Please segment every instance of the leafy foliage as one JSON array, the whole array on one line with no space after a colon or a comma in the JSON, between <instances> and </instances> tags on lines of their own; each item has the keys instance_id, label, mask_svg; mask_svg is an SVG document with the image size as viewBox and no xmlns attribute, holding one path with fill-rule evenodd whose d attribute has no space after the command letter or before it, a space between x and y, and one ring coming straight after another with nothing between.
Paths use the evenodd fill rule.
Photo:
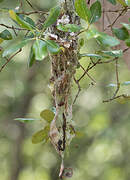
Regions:
<instances>
[{"instance_id":1,"label":"leafy foliage","mask_svg":"<svg viewBox=\"0 0 130 180\"><path fill-rule=\"evenodd\" d=\"M57 6L51 9L48 17L44 23L43 26L43 28L47 28L56 22L57 19L60 13L60 8L61 7Z\"/></svg>"},{"instance_id":2,"label":"leafy foliage","mask_svg":"<svg viewBox=\"0 0 130 180\"><path fill-rule=\"evenodd\" d=\"M114 10L102 8L102 1L97 0L92 3L90 1L82 0L75 0L75 3L66 0L66 2L62 1L58 3L61 4L50 9L49 14L40 10L36 10L30 2L26 1L34 11L25 12L21 2L20 6L14 10L10 9L2 9L0 10L8 12L15 25L7 25L1 24L5 29L0 34L0 43L3 45L0 48L0 54L3 60L0 71L2 71L6 65L10 62L15 55L21 51L24 46L30 43L31 46L28 61L28 66L31 67L35 64L36 60L40 61L44 60L44 64L49 56L51 67L51 75L49 85L52 94L54 110L45 109L40 113L40 117L46 121L40 121L44 124L41 129L32 136L32 143L34 144L47 142L49 140L61 158L61 166L59 176L59 178L67 177L71 177L73 173L72 169L66 168L65 169L63 159L65 155L65 150L70 144L72 140L79 132L75 129L75 125L72 117L73 107L77 99L82 88L81 81L87 74L87 85L94 85L96 82L94 78L88 72L99 65L107 64L112 62L114 65L116 77L116 83L111 83L106 87L112 87L116 89L111 98L103 101L104 102L116 101L123 104L130 101L130 96L125 94L118 94L120 89L124 86L129 86L130 82L126 81L120 83L118 65L123 54L130 48L130 36L129 32L130 28L130 24L122 23L122 28L116 28L116 21L129 10L130 3L129 0L108 0L113 6L118 5L122 6L121 9ZM103 20L107 20L107 24L103 22L103 30L110 30L104 32L96 29L94 23L99 21L103 14ZM15 121L28 122L35 122L41 119L25 118L16 118ZM110 12L119 13L112 23L108 15ZM90 137L94 133L93 129L97 126L101 126L102 122L97 125L93 124L91 128L92 132L87 132ZM16 39L15 45L12 44L6 48L4 47L9 40L15 40L14 36ZM123 40L126 47L126 49L121 49L115 47L123 42L118 40ZM75 90L75 84L78 88L78 92L73 98L72 87L73 85ZM97 77L99 77L107 72L104 65ZM34 20L28 17L33 14L39 14L39 16ZM88 51L89 44L94 43L93 47ZM109 75L102 80L105 82ZM16 42L20 36L21 41ZM84 61L82 61L82 57L86 57ZM32 76L27 79L32 80ZM8 29L11 29L11 34ZM91 81L88 83L88 78ZM31 94L28 88L29 95ZM93 136L90 141L93 141Z\"/></svg>"},{"instance_id":3,"label":"leafy foliage","mask_svg":"<svg viewBox=\"0 0 130 180\"><path fill-rule=\"evenodd\" d=\"M121 40L125 40L129 37L129 33L125 27L121 27L123 28L113 28L113 32L117 38Z\"/></svg>"},{"instance_id":4,"label":"leafy foliage","mask_svg":"<svg viewBox=\"0 0 130 180\"><path fill-rule=\"evenodd\" d=\"M75 6L77 14L83 19L88 22L90 22L91 16L91 12L87 6L86 1L84 0L76 0L75 2Z\"/></svg>"},{"instance_id":5,"label":"leafy foliage","mask_svg":"<svg viewBox=\"0 0 130 180\"><path fill-rule=\"evenodd\" d=\"M101 10L102 12L101 5L100 1L97 0L96 2L92 4L90 8L91 14L90 24L91 23L93 23L99 20L101 16L102 13Z\"/></svg>"},{"instance_id":6,"label":"leafy foliage","mask_svg":"<svg viewBox=\"0 0 130 180\"><path fill-rule=\"evenodd\" d=\"M54 116L55 116L53 112L47 109L43 110L40 114L41 118L42 118L49 123L53 120Z\"/></svg>"},{"instance_id":7,"label":"leafy foliage","mask_svg":"<svg viewBox=\"0 0 130 180\"><path fill-rule=\"evenodd\" d=\"M25 21L18 16L13 10L9 10L10 17L15 21L23 28L25 28L29 30L33 31L33 27L34 28L32 24L31 24L26 21ZM28 19L28 18L27 17L27 19ZM30 21L29 20L29 22L30 22Z\"/></svg>"},{"instance_id":8,"label":"leafy foliage","mask_svg":"<svg viewBox=\"0 0 130 180\"><path fill-rule=\"evenodd\" d=\"M5 49L2 55L4 57L10 55L15 52L21 48L23 48L26 44L32 40L33 39L25 39L15 45L12 46L7 48L8 49Z\"/></svg>"},{"instance_id":9,"label":"leafy foliage","mask_svg":"<svg viewBox=\"0 0 130 180\"><path fill-rule=\"evenodd\" d=\"M33 53L37 61L38 60L43 60L48 54L47 50L47 46L46 42L38 39L37 38L33 45L32 50L33 48Z\"/></svg>"},{"instance_id":10,"label":"leafy foliage","mask_svg":"<svg viewBox=\"0 0 130 180\"><path fill-rule=\"evenodd\" d=\"M48 138L49 140L48 134L49 130L49 126L46 126L45 128L35 133L32 137L32 143L35 144L42 142L47 142Z\"/></svg>"},{"instance_id":11,"label":"leafy foliage","mask_svg":"<svg viewBox=\"0 0 130 180\"><path fill-rule=\"evenodd\" d=\"M65 32L78 32L82 29L84 29L82 27L75 24L67 24L65 25L59 24L57 27L58 30Z\"/></svg>"},{"instance_id":12,"label":"leafy foliage","mask_svg":"<svg viewBox=\"0 0 130 180\"><path fill-rule=\"evenodd\" d=\"M0 33L0 38L4 40L11 40L12 38L12 36L10 32L6 29Z\"/></svg>"}]
</instances>

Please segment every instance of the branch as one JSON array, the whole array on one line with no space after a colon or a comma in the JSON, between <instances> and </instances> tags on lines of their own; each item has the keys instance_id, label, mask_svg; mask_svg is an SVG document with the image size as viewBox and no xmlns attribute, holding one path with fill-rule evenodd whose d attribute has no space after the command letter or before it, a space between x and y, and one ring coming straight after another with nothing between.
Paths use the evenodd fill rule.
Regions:
<instances>
[{"instance_id":1,"label":"branch","mask_svg":"<svg viewBox=\"0 0 130 180\"><path fill-rule=\"evenodd\" d=\"M113 22L113 23L107 26L104 30L105 31L110 27L112 27L116 22L123 14L124 12L124 15L127 11L127 7L125 7L119 14Z\"/></svg>"},{"instance_id":2,"label":"branch","mask_svg":"<svg viewBox=\"0 0 130 180\"><path fill-rule=\"evenodd\" d=\"M6 65L10 62L12 58L18 54L18 53L22 51L22 49L18 49L20 50L18 51L14 54L8 59L7 60L5 64L4 63L0 69L0 72L4 69Z\"/></svg>"},{"instance_id":3,"label":"branch","mask_svg":"<svg viewBox=\"0 0 130 180\"><path fill-rule=\"evenodd\" d=\"M26 1L31 8L35 10L35 9L32 4L31 4L29 0L26 0Z\"/></svg>"},{"instance_id":4,"label":"branch","mask_svg":"<svg viewBox=\"0 0 130 180\"><path fill-rule=\"evenodd\" d=\"M35 10L37 11L25 12L18 13L20 14L29 15L34 14L38 14L36 13L41 14L47 14L47 12L39 11L41 10Z\"/></svg>"},{"instance_id":5,"label":"branch","mask_svg":"<svg viewBox=\"0 0 130 180\"><path fill-rule=\"evenodd\" d=\"M86 69L82 75L77 81L79 82L87 73L88 71L94 67L99 63L101 59L98 60L98 61L91 66Z\"/></svg>"},{"instance_id":6,"label":"branch","mask_svg":"<svg viewBox=\"0 0 130 180\"><path fill-rule=\"evenodd\" d=\"M3 26L9 29L15 30L13 29L18 30L26 30L27 32L27 29L22 28L18 28L10 26L4 24L0 24L0 26Z\"/></svg>"},{"instance_id":7,"label":"branch","mask_svg":"<svg viewBox=\"0 0 130 180\"><path fill-rule=\"evenodd\" d=\"M120 86L119 80L118 67L118 63L117 58L115 63L116 67L116 78L117 84L117 88L113 96L113 98L116 96L119 90Z\"/></svg>"},{"instance_id":8,"label":"branch","mask_svg":"<svg viewBox=\"0 0 130 180\"><path fill-rule=\"evenodd\" d=\"M74 80L78 87L78 91L72 104L74 105L78 97L81 90L81 89L78 79L77 81L75 77L73 77Z\"/></svg>"},{"instance_id":9,"label":"branch","mask_svg":"<svg viewBox=\"0 0 130 180\"><path fill-rule=\"evenodd\" d=\"M123 94L118 96L105 100L103 100L103 103L109 102L113 100L117 99L121 97L127 97L125 96L127 95Z\"/></svg>"},{"instance_id":10,"label":"branch","mask_svg":"<svg viewBox=\"0 0 130 180\"><path fill-rule=\"evenodd\" d=\"M95 84L96 82L93 77L92 78L89 74L79 62L80 67L82 68L84 72L86 72L87 75Z\"/></svg>"}]
</instances>

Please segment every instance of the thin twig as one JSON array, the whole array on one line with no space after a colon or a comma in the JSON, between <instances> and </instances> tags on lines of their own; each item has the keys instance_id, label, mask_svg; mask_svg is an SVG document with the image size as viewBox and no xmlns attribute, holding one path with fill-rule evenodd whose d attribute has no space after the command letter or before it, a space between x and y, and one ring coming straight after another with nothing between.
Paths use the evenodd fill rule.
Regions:
<instances>
[{"instance_id":1,"label":"thin twig","mask_svg":"<svg viewBox=\"0 0 130 180\"><path fill-rule=\"evenodd\" d=\"M12 30L13 30L15 35L17 36L17 33L15 28L13 27L15 26L12 26Z\"/></svg>"},{"instance_id":2,"label":"thin twig","mask_svg":"<svg viewBox=\"0 0 130 180\"><path fill-rule=\"evenodd\" d=\"M12 29L18 30L26 30L27 32L27 29L14 27L12 28L12 26L9 26L4 24L0 24L0 26L3 26L9 29L10 29L14 30Z\"/></svg>"},{"instance_id":3,"label":"thin twig","mask_svg":"<svg viewBox=\"0 0 130 180\"><path fill-rule=\"evenodd\" d=\"M18 54L18 53L22 51L22 49L18 49L20 50L18 51L14 54L8 59L7 60L5 64L4 63L0 69L0 72L4 69L6 65L10 62L12 58Z\"/></svg>"},{"instance_id":4,"label":"thin twig","mask_svg":"<svg viewBox=\"0 0 130 180\"><path fill-rule=\"evenodd\" d=\"M126 9L126 8L122 8L123 9L111 10L104 10L101 12L108 12L117 13L124 10L125 9ZM129 6L128 8L127 6L127 10L129 10L130 8Z\"/></svg>"},{"instance_id":5,"label":"thin twig","mask_svg":"<svg viewBox=\"0 0 130 180\"><path fill-rule=\"evenodd\" d=\"M107 13L106 12L106 16L109 24L111 28L111 32L114 32L112 30L111 21Z\"/></svg>"},{"instance_id":6,"label":"thin twig","mask_svg":"<svg viewBox=\"0 0 130 180\"><path fill-rule=\"evenodd\" d=\"M130 49L130 47L129 47L125 49L124 48L123 53L124 53Z\"/></svg>"},{"instance_id":7,"label":"thin twig","mask_svg":"<svg viewBox=\"0 0 130 180\"><path fill-rule=\"evenodd\" d=\"M86 72L87 75L95 84L96 82L93 77L92 78L89 74L79 62L80 67L82 68L84 72Z\"/></svg>"},{"instance_id":8,"label":"thin twig","mask_svg":"<svg viewBox=\"0 0 130 180\"><path fill-rule=\"evenodd\" d=\"M124 15L127 11L127 8L124 8L115 19L112 24L108 25L104 30L105 31L110 27L112 27L116 22L123 14L124 12Z\"/></svg>"},{"instance_id":9,"label":"thin twig","mask_svg":"<svg viewBox=\"0 0 130 180\"><path fill-rule=\"evenodd\" d=\"M97 62L85 70L81 77L77 80L78 82L86 75L86 71L87 72L94 67L99 63L101 59L100 58Z\"/></svg>"},{"instance_id":10,"label":"thin twig","mask_svg":"<svg viewBox=\"0 0 130 180\"><path fill-rule=\"evenodd\" d=\"M90 4L90 1L92 0L88 0L87 4Z\"/></svg>"},{"instance_id":11,"label":"thin twig","mask_svg":"<svg viewBox=\"0 0 130 180\"><path fill-rule=\"evenodd\" d=\"M47 14L47 12L44 12L39 10L37 11L25 12L20 12L19 14L29 15L34 14L38 14L36 13L41 14Z\"/></svg>"},{"instance_id":12,"label":"thin twig","mask_svg":"<svg viewBox=\"0 0 130 180\"><path fill-rule=\"evenodd\" d=\"M102 101L103 103L112 101L113 100L117 99L121 97L127 97L125 96L127 95L123 94L118 96L105 100Z\"/></svg>"},{"instance_id":13,"label":"thin twig","mask_svg":"<svg viewBox=\"0 0 130 180\"><path fill-rule=\"evenodd\" d=\"M73 77L74 80L78 87L78 91L72 104L74 105L78 97L81 90L81 89L78 79L77 81L75 77Z\"/></svg>"},{"instance_id":14,"label":"thin twig","mask_svg":"<svg viewBox=\"0 0 130 180\"><path fill-rule=\"evenodd\" d=\"M35 10L35 9L32 4L31 4L29 0L26 0L26 1L31 8Z\"/></svg>"},{"instance_id":15,"label":"thin twig","mask_svg":"<svg viewBox=\"0 0 130 180\"><path fill-rule=\"evenodd\" d=\"M105 61L101 61L97 64L104 64L108 63L115 62L115 60L118 60L117 57L111 60Z\"/></svg>"},{"instance_id":16,"label":"thin twig","mask_svg":"<svg viewBox=\"0 0 130 180\"><path fill-rule=\"evenodd\" d=\"M118 67L118 61L117 58L115 63L116 67L116 78L117 84L117 88L112 98L114 98L117 94L120 88L119 78Z\"/></svg>"},{"instance_id":17,"label":"thin twig","mask_svg":"<svg viewBox=\"0 0 130 180\"><path fill-rule=\"evenodd\" d=\"M65 150L66 144L66 118L64 113L62 114L63 116L63 127L62 125L63 133L63 152Z\"/></svg>"}]
</instances>

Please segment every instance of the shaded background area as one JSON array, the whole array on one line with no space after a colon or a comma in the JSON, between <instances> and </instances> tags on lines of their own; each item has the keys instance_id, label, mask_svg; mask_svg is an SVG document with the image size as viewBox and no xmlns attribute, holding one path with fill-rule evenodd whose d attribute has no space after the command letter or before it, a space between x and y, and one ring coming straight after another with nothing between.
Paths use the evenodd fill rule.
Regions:
<instances>
[{"instance_id":1,"label":"shaded background area","mask_svg":"<svg viewBox=\"0 0 130 180\"><path fill-rule=\"evenodd\" d=\"M48 86L50 71L50 63L49 59L36 63L33 68L29 69L27 65L27 61L29 53L29 46L26 46L21 53L16 56L0 74L0 180L57 180L59 171L60 160L50 143L33 145L31 141L31 136L43 126L43 122L25 124L12 120L17 117L29 117L38 118L41 111L46 108L51 108L52 104L51 92ZM70 147L67 152L66 156L65 165L73 168L74 172L72 180L105 180L129 180L130 174L130 107L130 103L122 104L115 100L109 103L102 104L102 100L111 97L115 89L112 87L108 87L109 83L116 83L115 70L115 66L112 62L111 64L98 65L91 72L97 83L93 86L90 79L86 77L80 82L82 90L73 110L73 118L75 122L75 126L79 134L72 142ZM127 65L129 64L128 55L124 59L120 59L119 68L120 81L122 82L130 80L130 72ZM36 1L32 0L34 6L39 9L45 11L55 4L55 1L47 0L49 1L43 0ZM94 41L87 41L81 51L84 52L93 52L94 49L98 49ZM14 8L18 6L18 1L12 0L13 1L6 0L1 4L1 8L4 7ZM10 24L13 22L8 18L8 14L1 12L0 23ZM130 95L130 86L122 86L119 92ZM83 66L87 67L90 59L83 58L81 61ZM83 73L81 69L78 69L75 76L78 77ZM76 85L73 85L73 97L77 91ZM25 2L24 7L27 11L31 10ZM2 44L6 47L12 43L10 40L9 44ZM33 17L36 21L39 15L30 17ZM3 62L2 57L0 59L0 66ZM127 64L123 61L127 58ZM4 28L0 27L1 32ZM125 22L127 18L124 16ZM97 26L101 26L101 22Z\"/></svg>"}]
</instances>

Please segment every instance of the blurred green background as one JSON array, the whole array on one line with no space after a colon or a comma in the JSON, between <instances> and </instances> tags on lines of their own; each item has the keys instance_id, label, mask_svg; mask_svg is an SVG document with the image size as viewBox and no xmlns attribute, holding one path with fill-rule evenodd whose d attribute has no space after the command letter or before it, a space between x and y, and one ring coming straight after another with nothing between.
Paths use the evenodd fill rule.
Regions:
<instances>
[{"instance_id":1,"label":"blurred green background","mask_svg":"<svg viewBox=\"0 0 130 180\"><path fill-rule=\"evenodd\" d=\"M29 53L29 46L26 46L21 53L16 56L0 74L0 180L57 180L60 166L60 159L50 143L33 145L31 141L31 136L43 126L42 122L36 123L32 123L22 124L24 123L14 121L14 118L19 117L29 117L38 118L41 111L46 108L51 108L52 104L52 99L50 90L48 87L50 72L50 61L47 59L41 62L37 62L30 70L27 65L27 61ZM115 100L109 103L102 103L102 100L109 98L112 96L115 89L112 87L108 87L109 83L116 83L115 70L114 62L110 64L98 65L90 73L95 79L97 83L94 85L91 84L91 80L86 76L80 83L82 90L78 99L73 109L73 117L76 129L80 132L80 136L75 138L72 142L68 150L65 160L65 166L73 168L73 175L72 180L130 180L130 103L121 104ZM55 4L55 0L32 0L33 7L45 11ZM120 81L122 82L130 80L130 72L123 59L120 59L119 70ZM0 8L14 8L18 6L19 2L15 0L4 0L4 2L0 4ZM94 41L86 42L81 51L84 52L92 52L96 49L98 49ZM0 12L0 22L11 26L12 22L8 17L8 13ZM120 92L126 94L130 94L130 86L122 86ZM83 58L81 62L85 68L89 64L89 59ZM77 86L73 84L72 91L74 96L77 91ZM24 0L24 8L29 12L31 9ZM83 73L81 69L78 69L75 76L78 77ZM4 47L11 45L12 41L8 43L3 43ZM36 20L38 19L38 15L32 15L31 17ZM1 58L0 58L0 66L5 61ZM6 28L0 27L0 32Z\"/></svg>"}]
</instances>

